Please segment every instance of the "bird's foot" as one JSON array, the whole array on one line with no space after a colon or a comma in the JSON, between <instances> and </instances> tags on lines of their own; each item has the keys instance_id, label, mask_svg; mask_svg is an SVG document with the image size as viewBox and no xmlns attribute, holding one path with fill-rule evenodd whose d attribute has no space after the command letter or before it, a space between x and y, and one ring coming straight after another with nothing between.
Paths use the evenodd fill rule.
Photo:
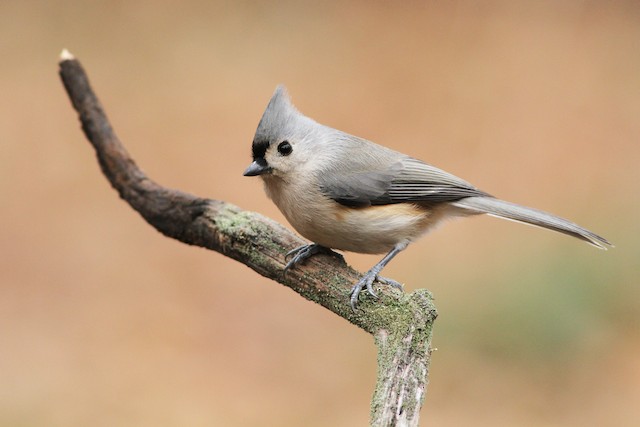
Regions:
<instances>
[{"instance_id":1,"label":"bird's foot","mask_svg":"<svg viewBox=\"0 0 640 427\"><path fill-rule=\"evenodd\" d=\"M366 273L352 288L350 294L350 303L353 311L355 311L357 306L359 295L365 287L367 291L372 297L377 298L378 296L373 288L373 284L376 280L382 284L390 286L403 291L402 284L394 280L377 275L379 274L373 269Z\"/></svg>"},{"instance_id":2,"label":"bird's foot","mask_svg":"<svg viewBox=\"0 0 640 427\"><path fill-rule=\"evenodd\" d=\"M302 263L312 256L320 253L325 254L331 255L342 258L342 256L329 248L316 244L309 244L307 245L303 245L292 250L288 252L285 256L285 262L290 256L291 259L286 265L283 271L284 275L290 269Z\"/></svg>"},{"instance_id":3,"label":"bird's foot","mask_svg":"<svg viewBox=\"0 0 640 427\"><path fill-rule=\"evenodd\" d=\"M377 280L377 281L385 285L391 286L401 291L404 291L403 286L402 284L392 279L383 277L378 275Z\"/></svg>"}]
</instances>

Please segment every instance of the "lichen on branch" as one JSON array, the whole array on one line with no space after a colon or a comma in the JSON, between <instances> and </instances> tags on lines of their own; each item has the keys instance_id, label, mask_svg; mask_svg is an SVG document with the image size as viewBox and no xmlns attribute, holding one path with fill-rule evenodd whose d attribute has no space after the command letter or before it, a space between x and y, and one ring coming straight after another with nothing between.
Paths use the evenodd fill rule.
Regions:
<instances>
[{"instance_id":1,"label":"lichen on branch","mask_svg":"<svg viewBox=\"0 0 640 427\"><path fill-rule=\"evenodd\" d=\"M390 286L378 290L379 299L364 296L358 310L352 311L349 302L349 291L360 275L342 260L332 256L322 255L315 256L302 266L283 274L285 264L284 253L304 243L300 238L278 223L258 213L247 211L227 202L204 198L161 186L146 176L131 157L115 133L95 93L81 64L72 54L65 50L60 57L59 73L74 108L78 114L84 133L95 150L102 172L120 196L152 226L165 235L185 243L214 250L246 265L258 273L290 288L305 298L319 304L373 335L378 349L378 380L371 407L371 423L376 426L417 425L428 381L432 327L436 314L428 290L419 290L406 295Z\"/></svg>"}]
</instances>

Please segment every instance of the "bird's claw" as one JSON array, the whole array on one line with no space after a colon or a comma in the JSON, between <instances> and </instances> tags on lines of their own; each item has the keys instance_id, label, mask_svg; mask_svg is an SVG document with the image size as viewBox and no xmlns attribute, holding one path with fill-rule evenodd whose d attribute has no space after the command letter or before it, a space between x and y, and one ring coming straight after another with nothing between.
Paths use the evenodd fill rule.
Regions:
<instances>
[{"instance_id":1,"label":"bird's claw","mask_svg":"<svg viewBox=\"0 0 640 427\"><path fill-rule=\"evenodd\" d=\"M329 248L316 244L310 244L306 245L303 245L292 250L285 254L285 262L290 256L291 259L284 268L283 273L286 274L288 270L305 261L309 258L319 253L330 254L341 257L342 256L333 251Z\"/></svg>"},{"instance_id":2,"label":"bird's claw","mask_svg":"<svg viewBox=\"0 0 640 427\"><path fill-rule=\"evenodd\" d=\"M378 298L378 294L375 291L373 284L376 280L383 285L387 285L402 291L403 287L400 283L394 280L377 275L384 266L384 263L379 263L366 273L352 288L350 292L350 304L353 311L356 311L359 296L364 288L373 298ZM317 254L322 253L338 257L344 259L341 255L326 247L318 244L307 244L296 248L285 254L285 261L290 258L283 270L283 275L286 275L287 271Z\"/></svg>"},{"instance_id":3,"label":"bird's claw","mask_svg":"<svg viewBox=\"0 0 640 427\"><path fill-rule=\"evenodd\" d=\"M383 284L391 286L401 291L404 291L403 286L402 284L392 279L383 277L382 276L378 276L376 280L382 284Z\"/></svg>"},{"instance_id":4,"label":"bird's claw","mask_svg":"<svg viewBox=\"0 0 640 427\"><path fill-rule=\"evenodd\" d=\"M382 284L391 286L402 291L403 291L402 285L397 281L379 276L373 271L368 271L352 288L350 294L350 304L353 311L356 311L357 306L360 293L366 288L367 292L374 298L379 298L373 287L373 284L376 280Z\"/></svg>"}]
</instances>

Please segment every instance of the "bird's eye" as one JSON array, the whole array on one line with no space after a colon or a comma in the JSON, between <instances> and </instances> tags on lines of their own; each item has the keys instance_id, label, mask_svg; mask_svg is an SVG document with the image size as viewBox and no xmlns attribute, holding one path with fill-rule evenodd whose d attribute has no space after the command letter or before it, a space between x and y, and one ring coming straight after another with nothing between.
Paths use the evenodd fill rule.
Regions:
<instances>
[{"instance_id":1,"label":"bird's eye","mask_svg":"<svg viewBox=\"0 0 640 427\"><path fill-rule=\"evenodd\" d=\"M284 156L288 156L292 152L292 148L291 144L287 141L285 140L278 145L277 149L280 154Z\"/></svg>"}]
</instances>

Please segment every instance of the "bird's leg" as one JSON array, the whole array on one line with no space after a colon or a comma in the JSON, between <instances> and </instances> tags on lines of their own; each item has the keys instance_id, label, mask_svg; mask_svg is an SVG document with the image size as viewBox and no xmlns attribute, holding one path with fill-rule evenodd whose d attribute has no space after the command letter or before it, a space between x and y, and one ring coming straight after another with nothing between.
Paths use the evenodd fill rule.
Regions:
<instances>
[{"instance_id":1,"label":"bird's leg","mask_svg":"<svg viewBox=\"0 0 640 427\"><path fill-rule=\"evenodd\" d=\"M359 294L365 287L371 296L378 297L373 288L373 282L377 279L382 283L401 289L402 289L401 284L393 280L384 278L378 276L382 270L396 255L407 247L409 242L405 241L397 244L394 247L383 259L376 264L352 287L350 295L350 301L352 309L355 311L358 301Z\"/></svg>"},{"instance_id":2,"label":"bird's leg","mask_svg":"<svg viewBox=\"0 0 640 427\"><path fill-rule=\"evenodd\" d=\"M341 255L326 247L318 244L313 244L303 245L292 250L285 255L285 262L290 256L291 259L286 265L283 271L284 275L290 269L303 262L312 256L320 253L341 257Z\"/></svg>"}]
</instances>

